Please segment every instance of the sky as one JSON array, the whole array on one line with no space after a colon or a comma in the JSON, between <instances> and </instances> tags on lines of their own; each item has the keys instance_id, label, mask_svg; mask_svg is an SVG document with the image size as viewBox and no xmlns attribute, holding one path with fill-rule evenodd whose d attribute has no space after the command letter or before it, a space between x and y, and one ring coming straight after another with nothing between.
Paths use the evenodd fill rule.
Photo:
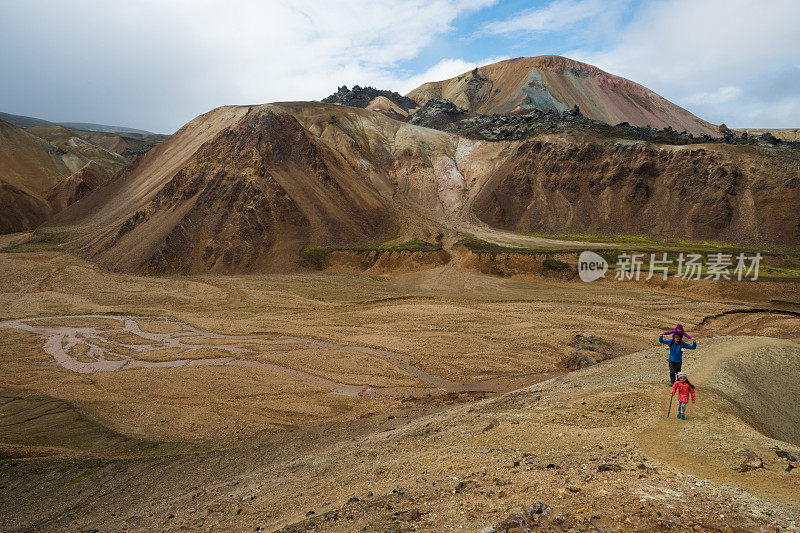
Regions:
<instances>
[{"instance_id":1,"label":"sky","mask_svg":"<svg viewBox=\"0 0 800 533\"><path fill-rule=\"evenodd\" d=\"M405 93L424 82L449 78L478 66L513 57L555 54L582 61L637 82L712 123L725 123L730 127L800 127L800 0L546 0L542 1L440 0L0 0L0 111L58 121L93 122L171 133L196 116L221 105L322 99L342 85L369 85Z\"/></svg>"}]
</instances>

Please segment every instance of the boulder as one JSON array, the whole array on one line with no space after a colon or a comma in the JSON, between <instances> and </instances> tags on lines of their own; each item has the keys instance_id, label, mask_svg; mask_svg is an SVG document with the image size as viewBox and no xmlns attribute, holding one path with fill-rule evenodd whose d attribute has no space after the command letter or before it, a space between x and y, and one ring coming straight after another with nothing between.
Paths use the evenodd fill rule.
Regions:
<instances>
[{"instance_id":1,"label":"boulder","mask_svg":"<svg viewBox=\"0 0 800 533\"><path fill-rule=\"evenodd\" d=\"M775 451L776 455L782 459L783 459L790 462L797 462L797 458L795 456L788 452L780 449L776 449Z\"/></svg>"},{"instance_id":2,"label":"boulder","mask_svg":"<svg viewBox=\"0 0 800 533\"><path fill-rule=\"evenodd\" d=\"M739 471L744 472L760 469L764 467L762 459L757 455L753 452L749 452L745 459L739 467Z\"/></svg>"}]
</instances>

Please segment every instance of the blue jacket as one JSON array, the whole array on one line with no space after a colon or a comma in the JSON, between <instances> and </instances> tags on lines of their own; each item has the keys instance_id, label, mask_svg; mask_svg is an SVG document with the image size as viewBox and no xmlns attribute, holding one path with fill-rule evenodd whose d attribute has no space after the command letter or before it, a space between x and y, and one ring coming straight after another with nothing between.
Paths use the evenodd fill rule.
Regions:
<instances>
[{"instance_id":1,"label":"blue jacket","mask_svg":"<svg viewBox=\"0 0 800 533\"><path fill-rule=\"evenodd\" d=\"M674 343L672 339L666 340L659 336L659 342L669 346L669 360L675 362L682 362L682 352L684 348L694 350L697 345L696 341L691 345L690 345L684 341L680 343Z\"/></svg>"}]
</instances>

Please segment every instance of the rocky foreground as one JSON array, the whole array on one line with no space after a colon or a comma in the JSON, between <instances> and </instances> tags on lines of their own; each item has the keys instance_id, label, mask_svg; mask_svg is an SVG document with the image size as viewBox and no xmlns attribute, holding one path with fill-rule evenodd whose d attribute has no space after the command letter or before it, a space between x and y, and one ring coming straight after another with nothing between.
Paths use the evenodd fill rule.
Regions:
<instances>
[{"instance_id":1,"label":"rocky foreground","mask_svg":"<svg viewBox=\"0 0 800 533\"><path fill-rule=\"evenodd\" d=\"M10 531L32 527L179 531L187 529L221 529L241 531L440 531L463 530L484 531L775 531L799 528L798 432L795 421L778 415L794 412L798 399L784 381L795 375L800 348L793 342L755 337L721 337L704 341L688 363L699 401L688 408L686 421L666 417L668 394L662 350L656 348L604 362L501 397L427 412L424 404L351 423L278 433L259 444L244 442L234 447L131 461L5 462L0 469L4 492L2 528ZM758 411L765 405L779 406L778 411ZM788 440L780 441L753 428Z\"/></svg>"}]
</instances>

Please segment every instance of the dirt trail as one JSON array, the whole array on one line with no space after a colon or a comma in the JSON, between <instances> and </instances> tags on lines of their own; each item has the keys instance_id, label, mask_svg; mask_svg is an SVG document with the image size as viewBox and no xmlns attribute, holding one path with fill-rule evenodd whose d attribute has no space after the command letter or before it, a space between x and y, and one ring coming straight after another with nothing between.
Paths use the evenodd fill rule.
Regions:
<instances>
[{"instance_id":1,"label":"dirt trail","mask_svg":"<svg viewBox=\"0 0 800 533\"><path fill-rule=\"evenodd\" d=\"M347 345L304 337L285 335L227 335L212 333L166 317L145 317L110 315L73 315L16 319L0 322L0 328L11 328L38 334L44 338L43 350L53 358L53 363L71 371L86 374L148 368L171 368L191 366L237 366L260 369L279 374L322 388L334 394L348 396L417 397L466 392L505 392L516 383L527 384L549 378L551 374L521 376L508 380L490 380L467 384L462 384L428 373L416 366L416 362L410 355L364 346ZM248 359L242 356L258 351L252 343L263 339L300 342L325 350L359 352L378 358L415 377L425 385L417 387L373 387L368 384L358 385L342 383L314 374L276 364ZM164 361L149 361L136 358L128 353L172 349L178 349L183 354L190 354L204 348L222 350L230 353L229 357L201 358L187 357ZM142 330L139 323L143 320L156 320L160 325L177 327L177 331L158 333ZM93 320L108 321L112 324L95 324L83 326L51 325L52 321L67 321L72 320ZM121 342L110 337L120 333L130 333L142 339L141 343ZM76 348L84 350L80 360L75 354ZM211 340L223 340L229 343L205 342ZM124 350L113 350L109 344Z\"/></svg>"},{"instance_id":2,"label":"dirt trail","mask_svg":"<svg viewBox=\"0 0 800 533\"><path fill-rule=\"evenodd\" d=\"M50 291L54 290L53 286L53 282L55 278L65 270L67 266L66 264L57 264L51 271L40 283L38 287L38 292Z\"/></svg>"},{"instance_id":3,"label":"dirt trail","mask_svg":"<svg viewBox=\"0 0 800 533\"><path fill-rule=\"evenodd\" d=\"M752 475L744 481L737 468L747 450L763 448L759 435L744 426L750 425L765 433L760 420L772 415L758 411L758 395L775 396L775 391L768 391L769 383L759 383L758 378L746 383L745 395L738 390L739 370L731 370L743 361L757 365L766 365L768 369L777 361L769 361L786 341L761 337L736 337L735 344L730 343L731 336L701 341L696 353L690 351L683 365L697 391L697 403L689 403L686 421L676 420L677 398L673 401L670 417L666 418L670 391L665 372L663 394L652 394L653 405L662 405L663 411L655 423L638 435L639 444L646 453L685 472L691 472L707 479L735 486L745 483L749 491L792 503L797 499L791 493L792 489L764 476ZM797 401L790 390L784 390L783 397L788 406ZM787 360L777 362L788 374L796 363ZM784 426L798 423L789 417L778 424ZM730 446L739 447L740 454L731 454ZM745 409L751 402L755 409L751 412ZM778 440L773 440L773 446L784 445ZM773 387L784 387L776 379Z\"/></svg>"}]
</instances>

